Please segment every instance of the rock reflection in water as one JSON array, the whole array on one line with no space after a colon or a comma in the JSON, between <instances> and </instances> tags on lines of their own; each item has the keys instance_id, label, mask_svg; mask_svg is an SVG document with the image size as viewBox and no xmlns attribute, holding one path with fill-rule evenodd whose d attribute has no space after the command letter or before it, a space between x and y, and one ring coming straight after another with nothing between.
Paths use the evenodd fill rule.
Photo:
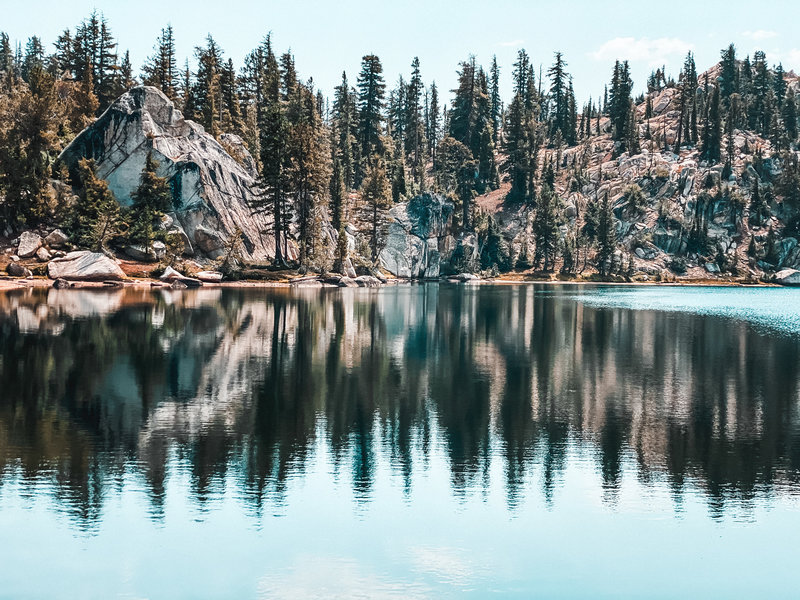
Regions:
<instances>
[{"instance_id":1,"label":"rock reflection in water","mask_svg":"<svg viewBox=\"0 0 800 600\"><path fill-rule=\"evenodd\" d=\"M232 484L256 513L282 505L289 480L303 477L322 449L331 462L332 477L348 482L357 503L370 503L379 462L384 460L409 496L436 448L447 456L451 494L460 498L501 484L510 509L531 493L554 504L570 455L591 461L608 505L616 504L623 477L630 472L645 485L668 485L678 508L686 491L703 493L712 515L720 516L731 503L746 507L755 498L797 493L800 464L799 398L800 344L794 336L772 336L745 323L718 317L588 306L560 287L427 285L370 290L308 290L88 291L36 289L0 294L0 491L13 480L26 495L47 486L59 506L84 527L102 518L104 497L131 472L143 477L154 519L162 518L171 472L187 471L193 500L202 508ZM490 466L499 457L504 468L503 482L493 481Z\"/></svg>"}]
</instances>

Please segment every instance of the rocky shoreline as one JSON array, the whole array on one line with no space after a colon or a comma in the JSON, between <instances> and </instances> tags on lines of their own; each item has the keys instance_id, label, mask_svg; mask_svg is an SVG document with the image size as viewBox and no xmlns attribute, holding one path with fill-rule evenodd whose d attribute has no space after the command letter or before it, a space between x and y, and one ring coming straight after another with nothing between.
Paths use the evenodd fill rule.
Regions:
<instances>
[{"instance_id":1,"label":"rocky shoreline","mask_svg":"<svg viewBox=\"0 0 800 600\"><path fill-rule=\"evenodd\" d=\"M718 286L747 287L784 287L777 283L771 282L748 281L744 279L698 279L690 278L671 281L603 281L591 278L551 279L532 277L505 275L500 277L483 279L465 274L458 276L423 279L393 278L383 281L367 276L359 277L360 282L336 275L300 276L274 281L250 280L207 282L201 285L205 288L255 289L260 288L373 288L392 285L407 285L432 282L501 285L528 284L565 285L606 285L712 287ZM53 280L43 277L18 278L0 277L0 292L23 289L39 289L46 288L107 290L114 289L194 289L187 286L176 286L158 279L148 278L131 278L119 281L71 281L63 287L57 283L65 280Z\"/></svg>"}]
</instances>

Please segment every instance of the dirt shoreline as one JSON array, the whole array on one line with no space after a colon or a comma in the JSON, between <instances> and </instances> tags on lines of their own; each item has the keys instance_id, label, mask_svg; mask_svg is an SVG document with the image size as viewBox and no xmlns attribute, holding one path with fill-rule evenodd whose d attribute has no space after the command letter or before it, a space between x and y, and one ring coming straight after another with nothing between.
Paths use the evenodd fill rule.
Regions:
<instances>
[{"instance_id":1,"label":"dirt shoreline","mask_svg":"<svg viewBox=\"0 0 800 600\"><path fill-rule=\"evenodd\" d=\"M648 281L624 282L580 280L537 279L533 278L503 277L494 279L477 280L473 283L504 285L527 284L574 285L599 285L654 286L715 287L783 287L773 283L751 282L740 280L702 279L688 279L665 282ZM156 279L138 278L131 278L118 282L118 286L97 282L79 281L71 282L71 289L112 289L119 288L144 289L170 289L169 285ZM203 284L203 288L230 288L234 289L285 288L297 286L300 282L293 283L292 280L276 281L245 280ZM48 278L38 277L24 279L0 277L0 292L21 289L50 288L54 282ZM420 283L420 280L390 279L386 285L396 285ZM460 283L454 280L442 279L441 283ZM339 286L323 284L327 288L335 288ZM307 284L308 279L303 278Z\"/></svg>"}]
</instances>

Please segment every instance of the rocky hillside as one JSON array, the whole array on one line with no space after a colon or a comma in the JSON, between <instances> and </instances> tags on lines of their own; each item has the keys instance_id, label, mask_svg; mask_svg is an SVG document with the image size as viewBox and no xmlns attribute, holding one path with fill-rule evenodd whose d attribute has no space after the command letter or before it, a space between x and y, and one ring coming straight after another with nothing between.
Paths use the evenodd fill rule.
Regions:
<instances>
[{"instance_id":1,"label":"rocky hillside","mask_svg":"<svg viewBox=\"0 0 800 600\"><path fill-rule=\"evenodd\" d=\"M730 175L726 176L724 162L709 164L702 160L699 146L683 146L678 154L673 151L679 118L677 89L668 88L651 97L653 116L645 120L645 101L637 105L640 153L619 152L619 143L611 140L608 118L600 118L600 132L557 155L556 190L561 199L561 239L585 226L588 204L608 194L613 206L618 242L614 270L626 272L632 260L636 280L710 279L769 280L782 269L800 269L800 249L792 223L798 208L785 203L782 185L786 159L775 154L771 141L738 128L732 133L735 152ZM504 200L509 185L503 184L500 189L475 199L482 210L495 216L511 248L512 260L516 261L530 244L534 208L510 203ZM749 218L754 193L760 193L770 213L761 221ZM581 275L593 273L591 259ZM790 86L797 87L797 77L790 75ZM553 159L556 150L549 150L548 158Z\"/></svg>"},{"instance_id":2,"label":"rocky hillside","mask_svg":"<svg viewBox=\"0 0 800 600\"><path fill-rule=\"evenodd\" d=\"M428 192L408 196L390 206L381 226L383 232L378 264L372 266L367 245L369 224L360 220L358 206L363 201L356 192L348 198L350 219L343 226L349 257L341 267L346 276L390 274L399 278L428 279L468 272L484 275L529 278L593 278L597 270L596 248L580 241L593 205L607 195L614 209L617 246L608 266L611 277L645 281L704 280L768 281L797 279L800 259L797 237L797 207L787 202L785 175L796 152L776 152L771 141L750 131L734 130L730 138L735 153L730 165L703 162L698 146L685 144L675 153L679 117L679 89L667 86L636 106L640 150L633 154L623 151L619 141L612 140L610 118L602 116L576 146L544 148L540 157L540 173L548 163L554 166L559 247L576 242L577 265L564 270L563 251L546 272L532 270L536 203L511 202L507 196L511 184L501 175L500 188L475 198L475 231L461 231L455 197ZM185 256L194 258L189 270L202 271L224 254L232 237L241 232L240 258L246 263L266 263L276 255L270 215L252 209L259 190L256 164L239 136L223 133L215 139L200 125L184 117L160 90L140 85L125 93L65 148L58 159L74 177L80 158L94 158L97 172L122 205L129 205L149 153L159 162L158 174L169 180L173 206L161 226L183 238ZM65 259L66 251L76 249L60 230L48 237L60 222L9 240L5 252L10 275L54 271L42 264ZM329 209L320 209L321 258L316 267L324 271L333 267L339 233L331 227ZM144 261L163 257L163 243L159 249L116 248L121 257ZM298 257L299 230L294 216L285 227L289 233L285 246L290 262ZM760 194L763 217L753 218L753 206ZM102 278L113 279L119 274L107 264ZM799 87L796 75L787 76L789 88ZM430 182L436 176L429 162ZM67 187L56 180L52 186Z\"/></svg>"},{"instance_id":3,"label":"rocky hillside","mask_svg":"<svg viewBox=\"0 0 800 600\"><path fill-rule=\"evenodd\" d=\"M158 88L142 86L133 88L118 99L91 125L79 134L61 153L60 159L74 175L79 159L90 158L95 159L99 178L105 179L118 201L125 206L131 204L131 193L137 188L148 152L159 162L159 175L169 179L173 193L173 207L167 227L183 237L187 253L215 258L221 255L226 242L235 231L241 231L244 257L251 260L266 260L274 256L273 238L264 234L270 224L263 213L253 211L251 205L256 189L257 174L254 161L240 138L232 134L224 134L217 140L196 123L185 118Z\"/></svg>"}]
</instances>

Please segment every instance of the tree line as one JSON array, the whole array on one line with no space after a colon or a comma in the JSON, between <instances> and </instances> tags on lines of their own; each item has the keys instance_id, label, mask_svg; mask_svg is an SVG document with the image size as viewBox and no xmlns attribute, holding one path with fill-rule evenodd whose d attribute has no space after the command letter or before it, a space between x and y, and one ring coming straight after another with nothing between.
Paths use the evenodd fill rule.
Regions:
<instances>
[{"instance_id":1,"label":"tree line","mask_svg":"<svg viewBox=\"0 0 800 600\"><path fill-rule=\"evenodd\" d=\"M121 53L106 18L95 11L73 30L64 30L49 54L37 36L14 48L6 34L0 33L0 210L4 228L17 229L53 217L59 198L49 180L67 178L55 159L60 149L126 90L139 84L155 86L214 137L233 132L243 139L259 168L252 209L270 215L277 265L288 266L290 240L297 241L300 267L313 266L330 254L323 229L328 222L337 233L334 264L340 268L347 255L345 224L358 221L367 244L364 254L375 263L384 240L388 209L396 202L424 192L439 192L456 205L455 231L479 234L483 251L480 266L553 268L559 256L564 271L573 272L594 248L596 265L603 274L617 244L610 198L595 193L582 217L582 229L564 233L563 201L556 189L556 176L566 167L575 186L586 177L579 164L566 165L564 151L599 135L611 135L616 155L640 153L642 142L675 152L690 146L700 147L704 161L725 164L725 179L733 169L735 131L747 129L770 140L786 166L775 190L798 202L800 174L794 153L798 136L797 101L780 64L770 69L763 51L739 61L733 45L722 51L717 77L698 76L692 53L688 54L676 82L660 68L647 79L647 94L634 99L629 63L617 60L603 95L578 107L565 55L556 51L551 67L537 73L526 50L520 50L512 67L513 95L506 105L499 94L501 70L495 57L487 70L472 55L460 63L449 103L435 82L425 83L420 59L413 57L408 73L389 86L379 56L366 54L353 83L345 71L330 98L300 75L291 52L278 52L268 34L237 68L210 34L194 52L193 68L186 59L179 67L173 28L167 24L137 74L128 51ZM493 217L477 209L475 197L499 188L503 180L510 185L505 201L527 206L531 219L531 249L515 263ZM651 131L652 99L665 88L675 88L679 115L675 139L668 145L665 132ZM763 194L773 192L770 186L757 195L756 222L765 220ZM643 120L636 108L645 103Z\"/></svg>"}]
</instances>

